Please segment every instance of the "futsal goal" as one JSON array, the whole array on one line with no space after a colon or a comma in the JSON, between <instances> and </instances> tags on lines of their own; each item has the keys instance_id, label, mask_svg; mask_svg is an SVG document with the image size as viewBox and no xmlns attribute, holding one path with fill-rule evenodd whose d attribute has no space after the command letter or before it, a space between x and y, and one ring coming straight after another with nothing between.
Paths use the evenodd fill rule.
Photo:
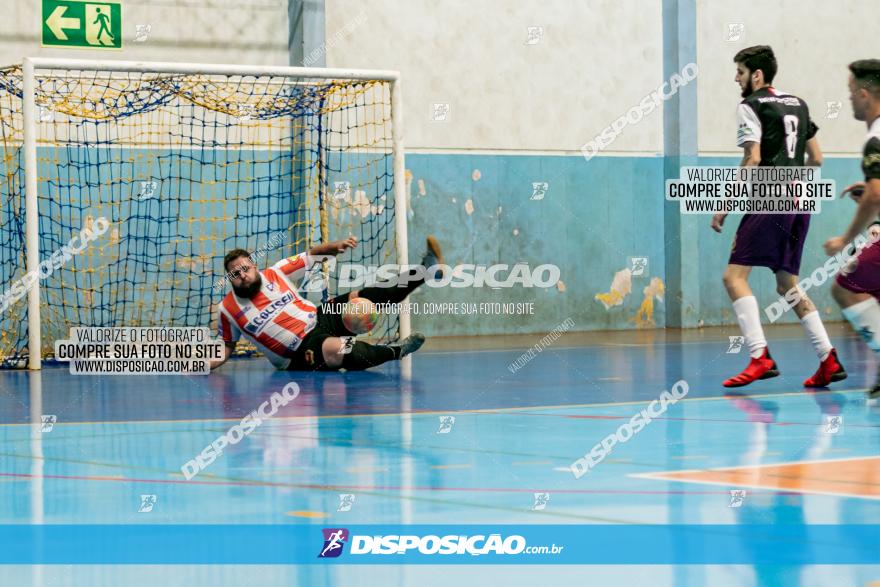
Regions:
<instances>
[{"instance_id":1,"label":"futsal goal","mask_svg":"<svg viewBox=\"0 0 880 587\"><path fill-rule=\"evenodd\" d=\"M360 246L340 257L340 262L368 265L407 264L406 200L399 73L390 71L30 58L0 71L0 166L0 365L38 369L42 359L51 358L55 339L66 339L71 326L183 326L216 327L216 309L226 292L222 258L233 247L252 251L260 268L324 242L357 235ZM408 316L388 316L374 333L378 339L391 340L409 335ZM336 275L325 265L310 289L316 303L336 293Z\"/></svg>"}]
</instances>

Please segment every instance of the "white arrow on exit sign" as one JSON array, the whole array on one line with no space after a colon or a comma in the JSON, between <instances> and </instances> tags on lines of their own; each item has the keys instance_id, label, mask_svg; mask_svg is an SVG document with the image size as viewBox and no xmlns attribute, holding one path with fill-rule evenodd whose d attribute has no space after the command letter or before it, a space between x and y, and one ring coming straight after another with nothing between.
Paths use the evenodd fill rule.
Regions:
<instances>
[{"instance_id":1,"label":"white arrow on exit sign","mask_svg":"<svg viewBox=\"0 0 880 587\"><path fill-rule=\"evenodd\" d=\"M57 6L46 21L46 24L58 40L68 40L68 36L64 33L64 29L79 29L80 25L80 19L76 18L66 18L63 16L67 9L67 6Z\"/></svg>"}]
</instances>

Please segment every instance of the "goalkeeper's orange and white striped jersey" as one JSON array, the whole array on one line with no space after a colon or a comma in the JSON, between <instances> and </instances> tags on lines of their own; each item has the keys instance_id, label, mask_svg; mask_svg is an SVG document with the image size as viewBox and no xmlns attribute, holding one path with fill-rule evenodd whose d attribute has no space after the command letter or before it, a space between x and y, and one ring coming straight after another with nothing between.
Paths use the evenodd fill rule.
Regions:
<instances>
[{"instance_id":1,"label":"goalkeeper's orange and white striped jersey","mask_svg":"<svg viewBox=\"0 0 880 587\"><path fill-rule=\"evenodd\" d=\"M293 354L307 333L315 327L317 312L315 305L299 295L297 285L316 262L306 252L296 256L285 259L260 272L262 280L261 290L252 299L242 298L230 291L223 300L219 310L219 336L225 342L237 342L242 334L280 370L287 367Z\"/></svg>"}]
</instances>

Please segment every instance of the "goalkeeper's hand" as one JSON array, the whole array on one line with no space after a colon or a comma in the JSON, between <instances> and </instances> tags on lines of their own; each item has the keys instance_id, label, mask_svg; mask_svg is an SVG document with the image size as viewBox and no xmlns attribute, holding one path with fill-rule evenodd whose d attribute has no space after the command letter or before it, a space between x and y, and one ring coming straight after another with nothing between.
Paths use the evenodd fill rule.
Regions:
<instances>
[{"instance_id":1,"label":"goalkeeper's hand","mask_svg":"<svg viewBox=\"0 0 880 587\"><path fill-rule=\"evenodd\" d=\"M320 261L324 261L326 256L333 256L345 252L347 249L356 248L359 240L354 236L350 236L346 239L332 242L324 244L316 245L309 250L309 256L318 257Z\"/></svg>"},{"instance_id":2,"label":"goalkeeper's hand","mask_svg":"<svg viewBox=\"0 0 880 587\"><path fill-rule=\"evenodd\" d=\"M332 244L335 246L338 253L342 253L348 249L352 249L357 247L358 241L357 237L350 235L349 237L343 240L337 241Z\"/></svg>"}]
</instances>

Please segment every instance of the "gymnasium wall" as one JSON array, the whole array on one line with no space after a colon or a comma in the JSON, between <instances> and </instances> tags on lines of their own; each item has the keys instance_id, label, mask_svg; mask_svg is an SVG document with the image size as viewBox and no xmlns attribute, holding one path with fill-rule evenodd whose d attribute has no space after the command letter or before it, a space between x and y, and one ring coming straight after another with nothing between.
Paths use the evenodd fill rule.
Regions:
<instances>
[{"instance_id":1,"label":"gymnasium wall","mask_svg":"<svg viewBox=\"0 0 880 587\"><path fill-rule=\"evenodd\" d=\"M721 236L709 229L710 216L684 217L672 232L664 217L663 186L664 160L663 114L658 110L626 128L603 153L586 162L575 151L664 81L665 51L663 15L672 10L678 23L677 63L698 63L696 108L682 107L668 115L684 134L695 133L695 146L693 165L737 165L740 153L735 144L735 108L740 99L731 57L740 49L755 44L773 44L781 65L776 85L809 101L826 157L824 173L842 186L858 179L858 152L864 127L852 119L848 102L846 63L877 50L869 35L854 33L880 15L874 3L856 0L830 5L789 0L770 5L754 1L558 2L513 6L502 1L391 3L387 2L326 1L326 30L329 37L361 10L368 14L367 24L327 50L327 64L397 68L403 73L407 162L412 175L411 261L426 231L443 235L452 262L553 262L561 267L564 292L426 291L432 300L499 297L540 301L540 316L486 321L454 316L415 320L416 326L435 334L547 331L570 315L579 329L666 326L666 303L682 305L680 326L736 325L720 279L739 218L733 215ZM823 214L814 218L801 273L808 273L826 261L820 244L842 231L854 210L850 201L823 204ZM762 305L776 299L774 279L768 271L757 271L752 283ZM827 319L840 319L826 286L810 293ZM669 300L669 263L678 263L687 294L676 290ZM629 274L630 257L648 257L648 270L642 277ZM531 201L532 182L547 181L550 188L542 201ZM434 103L450 104L446 122L430 120ZM792 13L823 13L823 19L805 23L791 20ZM527 27L543 26L543 39L526 45ZM681 239L681 260L667 259L667 244ZM777 30L799 30L782 45ZM837 115L827 102L840 102Z\"/></svg>"},{"instance_id":2,"label":"gymnasium wall","mask_svg":"<svg viewBox=\"0 0 880 587\"><path fill-rule=\"evenodd\" d=\"M559 265L562 282L550 289L426 289L412 298L420 302L534 302L534 316L462 316L413 317L414 326L430 334L492 334L548 331L571 316L576 330L629 328L664 324L663 277L662 201L652 194L662 183L663 118L659 110L644 118L637 130L622 133L604 155L586 163L579 148L662 83L661 1L616 1L513 3L502 0L397 2L341 0L325 2L327 39L363 12L367 22L326 49L327 66L378 67L401 70L403 83L404 125L412 216L409 222L410 262L420 258L425 234L433 233L442 239L448 263ZM648 257L648 265L639 276L629 275L630 257ZM434 104L449 104L445 121L433 120ZM542 27L542 37L529 45L528 28ZM547 192L538 200L533 183L547 183Z\"/></svg>"},{"instance_id":3,"label":"gymnasium wall","mask_svg":"<svg viewBox=\"0 0 880 587\"><path fill-rule=\"evenodd\" d=\"M857 59L876 56L880 50L875 30L865 25L878 21L880 6L869 0L853 0L831 3L814 0L787 1L770 3L753 0L700 0L697 4L698 41L699 143L701 155L740 154L735 144L735 107L740 100L739 89L734 81L735 67L732 60L737 51L756 44L770 44L773 48L780 66L773 86L807 100L811 114L820 129L819 140L826 155L855 156L860 153L864 124L853 119L848 99L848 64ZM740 34L729 35L729 25L742 25ZM821 15L821 18L795 18L806 14ZM829 108L829 102L840 104L840 110Z\"/></svg>"},{"instance_id":4,"label":"gymnasium wall","mask_svg":"<svg viewBox=\"0 0 880 587\"><path fill-rule=\"evenodd\" d=\"M40 47L40 2L36 0L12 0L3 3L4 18L0 20L0 66L18 63L25 57L57 57L83 59L141 60L250 64L257 65L288 65L288 1L281 0L123 0L123 49L118 51L47 48ZM151 26L146 41L136 41L138 24Z\"/></svg>"},{"instance_id":5,"label":"gymnasium wall","mask_svg":"<svg viewBox=\"0 0 880 587\"><path fill-rule=\"evenodd\" d=\"M449 263L557 264L562 281L550 289L426 289L415 297L422 302L534 301L534 316L474 318L465 314L415 318L414 325L429 334L547 332L571 316L577 330L667 326L667 303L683 306L682 325L734 324L720 279L737 221L733 216L722 236L709 230L709 216L687 217L671 232L663 196L664 158L664 117L689 133L695 128L698 164L737 164L734 111L739 98L731 55L747 45L770 42L781 60L777 86L806 98L811 106L827 156L824 172L842 184L858 179L857 153L864 128L851 119L846 88L846 63L877 50L869 35L855 33L879 16L873 1L849 0L828 6L807 0L808 9L825 15L815 22L791 21L790 14L803 12L804 3L787 0L774 4L720 0L554 0L538 3L513 3L502 0L397 1L379 0L311 0L307 2L305 59L312 65L397 69L402 72L409 197L410 262L418 260L426 233L441 237ZM295 0L153 0L124 3L125 48L120 52L40 48L38 2L12 1L0 23L0 64L19 62L25 55L87 58L295 65L290 14L295 14ZM699 65L697 107L672 113L657 109L623 131L603 152L587 162L578 149L666 80L669 60L664 17L671 10L683 24L677 44L681 64L692 58ZM848 222L853 205L843 201L826 204L822 216L814 217L803 265L806 273L824 262L820 244ZM670 263L689 266L686 279L696 290L690 297L670 293ZM754 283L761 301L773 299L772 277L763 270ZM838 316L825 287L813 296L828 317ZM668 242L682 241L682 260L668 258ZM137 23L152 26L146 41L135 41ZM780 45L777 31L796 26L799 32ZM633 274L632 257L648 259L642 274ZM435 104L448 104L445 120L436 120ZM828 114L827 102L841 102L838 115ZM731 39L730 25L742 25L738 39ZM546 184L546 194L536 193L534 183Z\"/></svg>"}]
</instances>

